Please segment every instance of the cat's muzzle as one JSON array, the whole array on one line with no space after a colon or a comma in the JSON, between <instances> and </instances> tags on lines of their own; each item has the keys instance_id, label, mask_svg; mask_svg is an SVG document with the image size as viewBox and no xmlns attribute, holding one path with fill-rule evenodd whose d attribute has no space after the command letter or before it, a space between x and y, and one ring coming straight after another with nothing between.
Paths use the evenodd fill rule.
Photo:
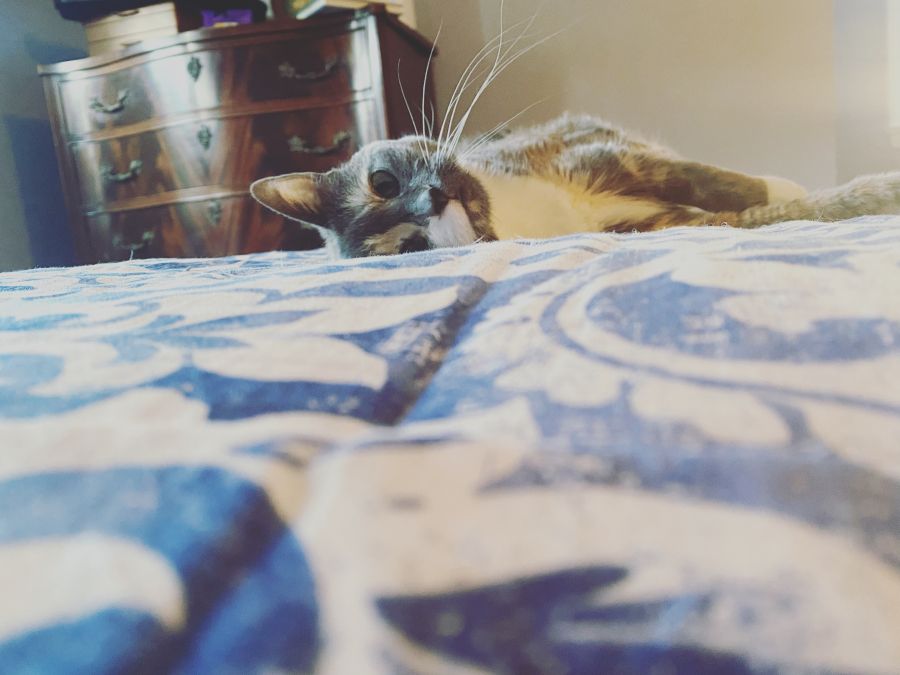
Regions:
<instances>
[{"instance_id":1,"label":"cat's muzzle","mask_svg":"<svg viewBox=\"0 0 900 675\"><path fill-rule=\"evenodd\" d=\"M439 187L431 187L429 190L429 196L431 203L432 211L432 215L440 216L443 212L451 198Z\"/></svg>"},{"instance_id":2,"label":"cat's muzzle","mask_svg":"<svg viewBox=\"0 0 900 675\"><path fill-rule=\"evenodd\" d=\"M440 216L452 198L439 186L432 185L422 191L416 200L415 207L418 212L428 217L436 216Z\"/></svg>"}]
</instances>

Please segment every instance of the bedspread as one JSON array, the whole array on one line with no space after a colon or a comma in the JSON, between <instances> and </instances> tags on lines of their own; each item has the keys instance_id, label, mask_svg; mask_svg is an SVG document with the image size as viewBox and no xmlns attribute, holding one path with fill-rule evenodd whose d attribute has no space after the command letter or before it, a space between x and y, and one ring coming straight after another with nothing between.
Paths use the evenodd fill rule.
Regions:
<instances>
[{"instance_id":1,"label":"bedspread","mask_svg":"<svg viewBox=\"0 0 900 675\"><path fill-rule=\"evenodd\" d=\"M900 218L864 218L836 224L786 223L754 231L684 228L641 235L582 235L544 241L503 242L392 257L333 262L317 252L279 252L210 260L155 260L0 274L0 673L325 673L329 674L899 672L900 638Z\"/></svg>"}]
</instances>

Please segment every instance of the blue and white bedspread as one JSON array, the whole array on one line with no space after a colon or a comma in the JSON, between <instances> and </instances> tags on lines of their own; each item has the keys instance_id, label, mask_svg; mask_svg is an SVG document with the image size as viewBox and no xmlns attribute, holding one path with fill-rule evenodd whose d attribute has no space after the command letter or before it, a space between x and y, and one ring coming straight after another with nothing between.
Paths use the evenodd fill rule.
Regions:
<instances>
[{"instance_id":1,"label":"blue and white bedspread","mask_svg":"<svg viewBox=\"0 0 900 675\"><path fill-rule=\"evenodd\" d=\"M684 229L630 236L586 235L539 242L508 242L385 258L330 262L319 253L273 253L214 260L156 260L0 274L0 673L425 674L771 673L900 673L900 218L866 218L837 224L788 223L760 230Z\"/></svg>"}]
</instances>

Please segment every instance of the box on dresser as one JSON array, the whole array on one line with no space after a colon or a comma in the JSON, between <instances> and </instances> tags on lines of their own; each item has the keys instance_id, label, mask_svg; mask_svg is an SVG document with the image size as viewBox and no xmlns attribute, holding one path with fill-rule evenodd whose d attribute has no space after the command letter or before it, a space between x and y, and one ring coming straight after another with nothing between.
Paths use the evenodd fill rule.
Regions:
<instances>
[{"instance_id":1,"label":"box on dresser","mask_svg":"<svg viewBox=\"0 0 900 675\"><path fill-rule=\"evenodd\" d=\"M128 48L146 40L174 35L178 33L203 27L257 23L265 19L267 6L259 0L199 0L199 4L185 0L152 4L109 14L83 22L89 55L96 55ZM234 5L245 9L232 9Z\"/></svg>"},{"instance_id":2,"label":"box on dresser","mask_svg":"<svg viewBox=\"0 0 900 675\"><path fill-rule=\"evenodd\" d=\"M179 27L177 10L174 2L153 5L115 14L84 23L85 35L90 56L123 49L134 45L144 40L174 35L179 32Z\"/></svg>"},{"instance_id":3,"label":"box on dresser","mask_svg":"<svg viewBox=\"0 0 900 675\"><path fill-rule=\"evenodd\" d=\"M216 256L284 248L308 248L319 244L318 235L257 205L247 193L251 181L278 173L328 169L346 160L359 147L371 141L413 132L400 90L421 92L431 44L385 11L374 8L305 21L281 21L231 28L193 31L137 45L118 53L41 67L78 260L84 263L140 257ZM427 109L434 95L431 81L426 83Z\"/></svg>"}]
</instances>

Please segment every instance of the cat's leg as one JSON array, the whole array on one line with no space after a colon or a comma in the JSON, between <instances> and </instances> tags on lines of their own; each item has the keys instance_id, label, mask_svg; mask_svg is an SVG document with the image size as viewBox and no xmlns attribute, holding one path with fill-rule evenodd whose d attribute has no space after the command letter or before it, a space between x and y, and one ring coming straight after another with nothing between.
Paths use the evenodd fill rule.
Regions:
<instances>
[{"instance_id":1,"label":"cat's leg","mask_svg":"<svg viewBox=\"0 0 900 675\"><path fill-rule=\"evenodd\" d=\"M786 203L798 199L802 199L808 197L808 191L798 184L793 181L779 177L773 176L762 176L761 178L767 185L769 197L768 204Z\"/></svg>"},{"instance_id":2,"label":"cat's leg","mask_svg":"<svg viewBox=\"0 0 900 675\"><path fill-rule=\"evenodd\" d=\"M742 211L751 207L784 202L804 197L806 193L800 186L786 179L757 177L697 162L685 161L629 142L628 146L614 143L590 142L563 149L553 160L553 170L582 184L592 193L610 193L630 197L653 200L664 204L693 206L709 212Z\"/></svg>"},{"instance_id":3,"label":"cat's leg","mask_svg":"<svg viewBox=\"0 0 900 675\"><path fill-rule=\"evenodd\" d=\"M680 205L668 205L658 204L659 210L654 214L638 219L628 219L618 223L601 225L601 231L621 233L657 231L674 227L693 226L739 226L739 216L737 212L727 211L713 213L696 207Z\"/></svg>"},{"instance_id":4,"label":"cat's leg","mask_svg":"<svg viewBox=\"0 0 900 675\"><path fill-rule=\"evenodd\" d=\"M786 202L805 197L807 192L800 186L786 179L771 177L757 177L699 163L647 156L639 156L625 162L636 181L632 189L643 194L649 194L663 202L697 207L710 212L741 211L754 206ZM625 185L625 194L630 188Z\"/></svg>"}]
</instances>

